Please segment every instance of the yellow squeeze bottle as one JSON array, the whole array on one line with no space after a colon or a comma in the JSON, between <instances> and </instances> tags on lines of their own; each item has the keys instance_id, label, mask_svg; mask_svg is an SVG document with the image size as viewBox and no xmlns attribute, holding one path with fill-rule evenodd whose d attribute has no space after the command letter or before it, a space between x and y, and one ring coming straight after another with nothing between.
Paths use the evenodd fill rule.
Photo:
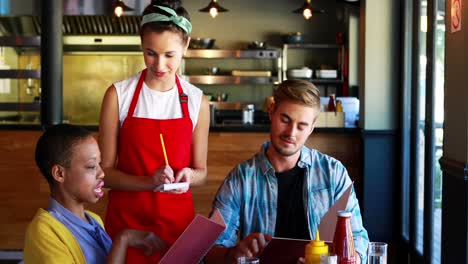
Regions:
<instances>
[{"instance_id":1,"label":"yellow squeeze bottle","mask_svg":"<svg viewBox=\"0 0 468 264\"><path fill-rule=\"evenodd\" d=\"M320 240L319 232L317 229L315 240L310 241L306 246L305 251L305 258L306 264L320 264L321 262L321 256L324 255L328 255L328 245L326 245L324 241Z\"/></svg>"}]
</instances>

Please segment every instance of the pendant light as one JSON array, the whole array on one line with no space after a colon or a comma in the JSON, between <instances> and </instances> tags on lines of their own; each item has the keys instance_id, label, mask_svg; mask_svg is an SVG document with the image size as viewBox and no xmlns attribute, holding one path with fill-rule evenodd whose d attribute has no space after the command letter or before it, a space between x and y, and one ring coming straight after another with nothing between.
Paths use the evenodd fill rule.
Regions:
<instances>
[{"instance_id":1,"label":"pendant light","mask_svg":"<svg viewBox=\"0 0 468 264\"><path fill-rule=\"evenodd\" d=\"M124 12L129 11L133 11L134 9L126 5L123 1L124 0L116 0L118 1L114 4L113 8L115 16L120 17L122 16Z\"/></svg>"},{"instance_id":2,"label":"pendant light","mask_svg":"<svg viewBox=\"0 0 468 264\"><path fill-rule=\"evenodd\" d=\"M205 7L199 10L201 12L209 12L213 19L214 18L215 18L219 12L226 12L229 10L224 8L218 4L217 0L211 0L211 2Z\"/></svg>"},{"instance_id":3,"label":"pendant light","mask_svg":"<svg viewBox=\"0 0 468 264\"><path fill-rule=\"evenodd\" d=\"M313 13L324 13L324 10L316 9L317 8L312 8L311 3L310 5L311 0L306 0L302 6L302 7L299 8L293 11L294 13L298 13L303 15L306 20L307 18L307 20L311 18Z\"/></svg>"}]
</instances>

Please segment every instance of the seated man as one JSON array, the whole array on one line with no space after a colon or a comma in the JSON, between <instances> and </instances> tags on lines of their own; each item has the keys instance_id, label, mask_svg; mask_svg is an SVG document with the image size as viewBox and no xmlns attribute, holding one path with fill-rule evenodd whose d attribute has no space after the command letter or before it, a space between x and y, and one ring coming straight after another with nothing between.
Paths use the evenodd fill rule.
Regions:
<instances>
[{"instance_id":1,"label":"seated man","mask_svg":"<svg viewBox=\"0 0 468 264\"><path fill-rule=\"evenodd\" d=\"M36 146L35 158L37 165L49 184L50 190L50 202L47 211L40 208L27 228L24 250L24 260L26 264L33 263L124 263L128 246L135 247L150 255L165 247L165 243L152 233L138 230L123 230L113 242L104 230L101 218L97 215L84 209L85 203L95 203L103 196L104 174L100 166L100 152L96 141L88 131L76 126L63 124L51 127L41 136Z\"/></svg>"},{"instance_id":2,"label":"seated man","mask_svg":"<svg viewBox=\"0 0 468 264\"><path fill-rule=\"evenodd\" d=\"M258 153L251 158L235 167L226 178L216 194L212 207L219 209L227 225L226 229L217 240L216 245L208 254L207 261L212 263L231 262L242 256L258 256L272 236L300 239L314 239L321 218L349 187L352 183L345 168L341 162L314 149L306 148L304 144L313 131L320 109L319 90L310 82L298 80L286 80L274 91L274 103L269 110L271 123L270 142L265 142ZM365 259L368 242L367 232L363 226L359 206L353 188L345 210L352 212L351 222L358 261Z\"/></svg>"}]
</instances>

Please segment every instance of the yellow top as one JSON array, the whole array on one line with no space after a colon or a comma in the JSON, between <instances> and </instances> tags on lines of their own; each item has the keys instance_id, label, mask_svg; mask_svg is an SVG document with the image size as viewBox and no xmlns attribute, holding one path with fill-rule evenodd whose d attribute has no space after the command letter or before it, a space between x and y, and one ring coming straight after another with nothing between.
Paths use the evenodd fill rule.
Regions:
<instances>
[{"instance_id":1,"label":"yellow top","mask_svg":"<svg viewBox=\"0 0 468 264\"><path fill-rule=\"evenodd\" d=\"M23 254L25 264L34 263L53 263L61 264L65 263L86 264L86 260L78 242L70 231L60 222L48 212L40 208L29 225L26 232L24 249ZM102 226L103 224L101 218L93 212L85 211Z\"/></svg>"},{"instance_id":2,"label":"yellow top","mask_svg":"<svg viewBox=\"0 0 468 264\"><path fill-rule=\"evenodd\" d=\"M305 253L306 262L307 264L320 263L320 256L323 255L328 255L328 245L326 245L324 241L320 239L319 231L317 229L315 240L310 241L306 246Z\"/></svg>"}]
</instances>

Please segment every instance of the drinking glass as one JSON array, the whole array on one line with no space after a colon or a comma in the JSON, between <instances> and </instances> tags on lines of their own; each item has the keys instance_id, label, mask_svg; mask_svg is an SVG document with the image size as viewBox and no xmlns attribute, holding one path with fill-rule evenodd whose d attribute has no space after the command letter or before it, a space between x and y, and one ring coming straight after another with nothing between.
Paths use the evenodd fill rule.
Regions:
<instances>
[{"instance_id":1,"label":"drinking glass","mask_svg":"<svg viewBox=\"0 0 468 264\"><path fill-rule=\"evenodd\" d=\"M237 264L258 264L260 263L259 258L255 257L239 257L237 260Z\"/></svg>"},{"instance_id":2,"label":"drinking glass","mask_svg":"<svg viewBox=\"0 0 468 264\"><path fill-rule=\"evenodd\" d=\"M368 252L368 259L367 263L370 264L386 264L387 262L387 243L381 242L371 242L369 243Z\"/></svg>"}]
</instances>

